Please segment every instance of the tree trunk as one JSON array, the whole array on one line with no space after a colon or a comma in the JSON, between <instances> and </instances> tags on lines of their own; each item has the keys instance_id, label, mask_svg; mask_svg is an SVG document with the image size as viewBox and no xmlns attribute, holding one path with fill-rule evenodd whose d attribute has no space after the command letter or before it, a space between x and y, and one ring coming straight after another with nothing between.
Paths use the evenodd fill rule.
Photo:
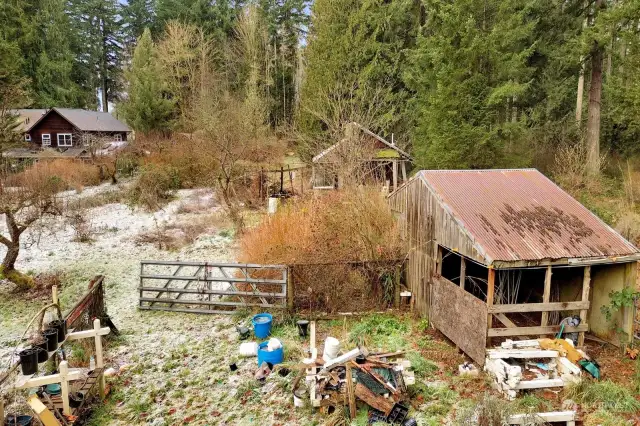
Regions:
<instances>
[{"instance_id":1,"label":"tree trunk","mask_svg":"<svg viewBox=\"0 0 640 426\"><path fill-rule=\"evenodd\" d=\"M101 70L100 75L101 73L102 109L103 112L108 112L107 80L107 41L105 23L103 19L100 19L100 23L102 32L102 41L101 64Z\"/></svg>"},{"instance_id":2,"label":"tree trunk","mask_svg":"<svg viewBox=\"0 0 640 426\"><path fill-rule=\"evenodd\" d=\"M592 175L598 175L600 167L600 150L599 142L600 134L602 81L603 49L595 42L592 54L592 64L588 111L587 132L586 138L587 156L587 172Z\"/></svg>"},{"instance_id":3,"label":"tree trunk","mask_svg":"<svg viewBox=\"0 0 640 426\"><path fill-rule=\"evenodd\" d=\"M582 63L580 72L579 76L577 92L576 107L576 111L575 113L576 121L579 128L581 126L582 116L582 111L584 87L584 63ZM581 63L584 60L581 56Z\"/></svg>"},{"instance_id":4,"label":"tree trunk","mask_svg":"<svg viewBox=\"0 0 640 426\"><path fill-rule=\"evenodd\" d=\"M14 242L12 241L10 245L7 246L7 251L3 260L2 264L2 268L3 274L15 270L15 263L18 257L19 253L19 241Z\"/></svg>"}]
</instances>

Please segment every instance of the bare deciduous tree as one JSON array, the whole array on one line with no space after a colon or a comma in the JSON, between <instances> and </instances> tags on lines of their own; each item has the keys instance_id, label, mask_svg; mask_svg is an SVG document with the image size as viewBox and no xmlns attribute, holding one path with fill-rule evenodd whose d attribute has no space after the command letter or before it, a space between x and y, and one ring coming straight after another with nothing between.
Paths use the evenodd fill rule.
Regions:
<instances>
[{"instance_id":1,"label":"bare deciduous tree","mask_svg":"<svg viewBox=\"0 0 640 426\"><path fill-rule=\"evenodd\" d=\"M20 239L24 232L46 216L52 216L61 215L63 210L63 204L57 195L64 187L64 183L49 173L46 166L40 166L28 170L22 173L0 181L0 212L4 217L6 227L0 231L0 243L6 247L7 251L1 264L3 276L16 283L22 289L30 287L33 283L31 279L16 270L15 266L20 250Z\"/></svg>"}]
</instances>

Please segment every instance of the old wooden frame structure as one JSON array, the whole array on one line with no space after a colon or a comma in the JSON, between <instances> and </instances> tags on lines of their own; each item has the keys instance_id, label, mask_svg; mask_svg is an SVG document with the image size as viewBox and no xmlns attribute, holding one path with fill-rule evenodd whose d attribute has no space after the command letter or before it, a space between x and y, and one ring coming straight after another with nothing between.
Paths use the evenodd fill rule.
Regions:
<instances>
[{"instance_id":1,"label":"old wooden frame structure","mask_svg":"<svg viewBox=\"0 0 640 426\"><path fill-rule=\"evenodd\" d=\"M352 122L345 125L345 135L343 139L314 156L312 160L312 189L336 189L342 187L345 179L352 176L345 176L353 173L354 164L350 164L345 168L342 164L356 163L361 165L367 170L359 176L362 180L377 174L384 175L383 183L388 183L389 190L396 190L402 183L407 181L408 166L413 162L412 156L398 146L393 140L390 142L377 134L357 123ZM385 176L390 173L388 181Z\"/></svg>"},{"instance_id":2,"label":"old wooden frame structure","mask_svg":"<svg viewBox=\"0 0 640 426\"><path fill-rule=\"evenodd\" d=\"M389 195L389 202L399 221L408 252L407 279L413 309L425 316L459 347L480 364L484 363L485 349L492 338L510 338L556 334L560 329L559 318L575 315L580 317L580 326L563 328L565 333L579 333L579 346L584 342L584 333L589 331L613 343L620 343L611 326L600 311L600 307L609 303L609 292L634 285L640 251L535 169L518 170L421 171L402 187ZM613 318L630 336L633 325L631 309L625 309ZM505 294L517 275L517 289L526 290L509 298Z\"/></svg>"},{"instance_id":3,"label":"old wooden frame structure","mask_svg":"<svg viewBox=\"0 0 640 426\"><path fill-rule=\"evenodd\" d=\"M18 363L14 364L0 379L0 387L4 392L24 390L52 384L60 384L61 392L59 396L48 397L44 402L36 395L32 395L27 399L27 403L44 426L61 426L66 423L60 416L76 416L83 409L89 395L97 391L101 399L105 397L104 359L102 337L111 333L110 327L102 327L99 318L93 318L91 329L79 331L68 331L62 344L83 339L94 339L96 368L87 375L78 391L86 397L78 407L71 407L69 395L70 389L70 382L82 380L83 376L81 369L70 369L67 360L59 361L58 373L40 376L33 375L25 376L18 372ZM91 281L89 291L70 311L65 320L67 324L71 324L78 319L98 290L102 291L103 276L97 276ZM55 307L60 310L57 287L52 286L52 303L46 306L37 314L32 319L27 328L50 307ZM4 399L0 396L0 418L5 419ZM57 352L53 351L48 354L50 359ZM15 375L15 379L8 380Z\"/></svg>"},{"instance_id":4,"label":"old wooden frame structure","mask_svg":"<svg viewBox=\"0 0 640 426\"><path fill-rule=\"evenodd\" d=\"M139 309L212 314L232 314L237 307L287 308L293 299L288 284L288 267L281 265L270 265L173 261L142 261L140 270Z\"/></svg>"}]
</instances>

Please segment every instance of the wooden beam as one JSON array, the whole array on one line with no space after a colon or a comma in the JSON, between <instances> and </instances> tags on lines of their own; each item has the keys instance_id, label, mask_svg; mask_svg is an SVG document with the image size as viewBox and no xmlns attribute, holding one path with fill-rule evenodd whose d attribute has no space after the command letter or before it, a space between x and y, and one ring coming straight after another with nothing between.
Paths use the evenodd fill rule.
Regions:
<instances>
[{"instance_id":1,"label":"wooden beam","mask_svg":"<svg viewBox=\"0 0 640 426\"><path fill-rule=\"evenodd\" d=\"M506 328L493 328L488 330L488 337L503 337L525 335L534 335L539 334L544 335L551 334L555 334L560 330L560 326L545 326L547 327L538 326L536 327L528 327ZM588 330L588 324L581 324L577 327L564 327L564 333L582 332Z\"/></svg>"},{"instance_id":2,"label":"wooden beam","mask_svg":"<svg viewBox=\"0 0 640 426\"><path fill-rule=\"evenodd\" d=\"M487 301L486 301L488 308L492 307L494 303L495 285L495 275L496 271L492 268L488 268L488 278L487 285L488 283L487 294ZM493 322L492 314L488 314L488 320L487 325L490 330L492 327L492 320ZM487 341L487 345L491 342Z\"/></svg>"},{"instance_id":3,"label":"wooden beam","mask_svg":"<svg viewBox=\"0 0 640 426\"><path fill-rule=\"evenodd\" d=\"M62 361L59 366L60 375L61 395L62 402L63 406L63 414L67 416L72 414L71 411L69 399L69 388L68 377L69 371L67 361Z\"/></svg>"},{"instance_id":4,"label":"wooden beam","mask_svg":"<svg viewBox=\"0 0 640 426\"><path fill-rule=\"evenodd\" d=\"M552 267L549 265L546 270L544 285L543 299L543 303L548 304L550 301L551 285L552 271ZM541 326L544 327L548 325L549 312L545 310L542 314L541 322Z\"/></svg>"},{"instance_id":5,"label":"wooden beam","mask_svg":"<svg viewBox=\"0 0 640 426\"><path fill-rule=\"evenodd\" d=\"M466 263L465 258L462 256L460 257L461 261L461 268L459 282L460 280L460 285L461 289L465 290L466 272Z\"/></svg>"},{"instance_id":6,"label":"wooden beam","mask_svg":"<svg viewBox=\"0 0 640 426\"><path fill-rule=\"evenodd\" d=\"M582 296L581 301L584 303L589 303L590 293L591 270L591 266L585 266L583 275ZM580 310L580 316L581 324L587 322L588 311L590 306L585 307ZM584 347L585 332L579 333L577 345L579 347Z\"/></svg>"},{"instance_id":7,"label":"wooden beam","mask_svg":"<svg viewBox=\"0 0 640 426\"><path fill-rule=\"evenodd\" d=\"M442 267L443 251L441 246L437 245L436 246L437 253L436 266L436 275L441 276L442 272Z\"/></svg>"},{"instance_id":8,"label":"wooden beam","mask_svg":"<svg viewBox=\"0 0 640 426\"><path fill-rule=\"evenodd\" d=\"M41 402L37 395L33 394L28 398L27 402L40 421L45 426L61 426L60 422L56 419L54 414ZM4 415L2 418L4 419Z\"/></svg>"},{"instance_id":9,"label":"wooden beam","mask_svg":"<svg viewBox=\"0 0 640 426\"><path fill-rule=\"evenodd\" d=\"M514 388L518 390L531 389L537 389L551 387L563 387L566 385L562 379L538 379L534 380L520 381Z\"/></svg>"},{"instance_id":10,"label":"wooden beam","mask_svg":"<svg viewBox=\"0 0 640 426\"><path fill-rule=\"evenodd\" d=\"M402 161L401 165L402 175L403 183L407 181L407 180L406 161Z\"/></svg>"},{"instance_id":11,"label":"wooden beam","mask_svg":"<svg viewBox=\"0 0 640 426\"><path fill-rule=\"evenodd\" d=\"M350 417L351 420L355 419L356 415L356 406L354 384L353 385L351 365L349 361L346 364L346 397L349 409Z\"/></svg>"},{"instance_id":12,"label":"wooden beam","mask_svg":"<svg viewBox=\"0 0 640 426\"><path fill-rule=\"evenodd\" d=\"M578 302L561 302L539 303L512 304L500 305L495 305L488 308L488 313L514 313L537 312L547 311L549 312L560 311L581 310L583 309L588 310L590 306L589 302L580 301Z\"/></svg>"},{"instance_id":13,"label":"wooden beam","mask_svg":"<svg viewBox=\"0 0 640 426\"><path fill-rule=\"evenodd\" d=\"M560 352L551 350L529 349L488 349L487 354L490 359L503 359L516 358L520 359L522 358L526 359L531 358L557 358Z\"/></svg>"},{"instance_id":14,"label":"wooden beam","mask_svg":"<svg viewBox=\"0 0 640 426\"><path fill-rule=\"evenodd\" d=\"M393 160L392 163L393 186L393 188L394 192L398 187L398 164L397 160Z\"/></svg>"},{"instance_id":15,"label":"wooden beam","mask_svg":"<svg viewBox=\"0 0 640 426\"><path fill-rule=\"evenodd\" d=\"M508 420L508 424L513 425L525 425L530 424L534 421L539 420L546 423L567 422L574 422L576 418L576 411L560 411L558 412L549 412L526 414L518 414L510 416Z\"/></svg>"}]
</instances>

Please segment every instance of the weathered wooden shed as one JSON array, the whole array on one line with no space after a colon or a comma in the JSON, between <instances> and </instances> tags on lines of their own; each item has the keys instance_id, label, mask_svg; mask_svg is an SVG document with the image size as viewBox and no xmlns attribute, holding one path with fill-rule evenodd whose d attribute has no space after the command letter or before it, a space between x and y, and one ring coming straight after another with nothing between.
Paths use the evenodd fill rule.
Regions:
<instances>
[{"instance_id":1,"label":"weathered wooden shed","mask_svg":"<svg viewBox=\"0 0 640 426\"><path fill-rule=\"evenodd\" d=\"M603 305L608 305L610 292L636 285L637 262L640 257L639 250L536 169L509 170L421 170L404 185L389 195L389 202L401 225L408 252L407 282L412 295L412 306L477 362L484 363L485 349L491 338L549 335L559 331L561 320L571 315L580 316L578 327L565 327L565 332L579 332L579 346L584 342L584 333L588 331L613 343L620 343L618 328L631 335L633 324L631 309L624 309L608 321L600 310Z\"/></svg>"}]
</instances>

